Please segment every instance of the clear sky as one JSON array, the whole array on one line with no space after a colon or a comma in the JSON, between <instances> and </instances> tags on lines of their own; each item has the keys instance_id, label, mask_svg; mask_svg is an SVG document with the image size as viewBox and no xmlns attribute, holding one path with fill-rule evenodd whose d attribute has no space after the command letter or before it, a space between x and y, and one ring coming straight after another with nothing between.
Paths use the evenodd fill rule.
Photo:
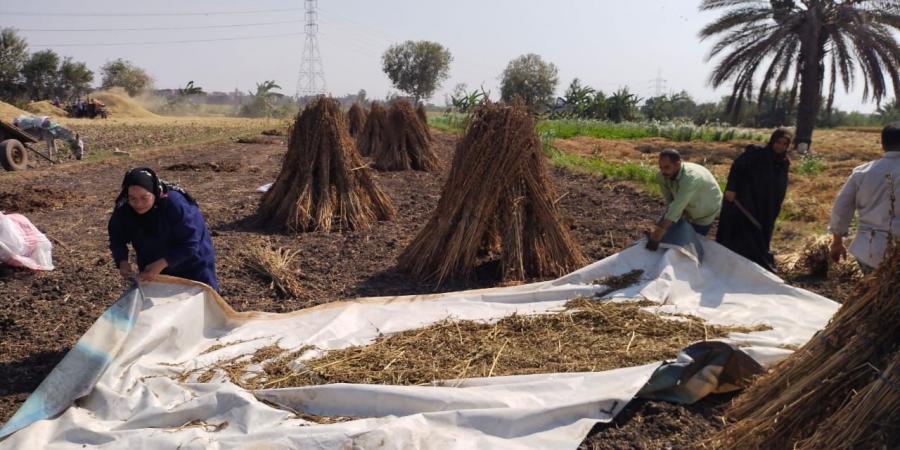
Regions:
<instances>
[{"instance_id":1,"label":"clear sky","mask_svg":"<svg viewBox=\"0 0 900 450\"><path fill-rule=\"evenodd\" d=\"M509 60L526 53L536 53L559 67L559 94L575 76L588 85L609 92L625 85L644 98L654 94L653 78L666 79L664 92L686 90L698 101L713 101L728 93L727 89L714 90L706 83L713 64L704 59L712 43L699 41L696 33L718 14L698 12L699 0L453 0L449 1L405 0L319 0L319 43L329 93L339 96L365 89L371 98L383 97L394 90L381 70L380 55L392 44L408 40L433 40L447 47L453 55L450 76L430 101L441 106L456 83L466 83L470 89L481 86L499 96L499 76ZM138 2L115 0L31 0L27 2L0 0L0 26L19 28L33 51L48 48L85 63L97 73L104 62L122 57L146 69L153 76L157 88L177 88L192 80L207 91L252 90L257 82L274 79L287 95L295 94L303 42L303 0L146 0ZM873 111L874 104L860 101L861 85L852 92L838 95L835 106L847 110ZM75 31L71 30L130 28L174 28L207 27L145 31Z\"/></svg>"}]
</instances>

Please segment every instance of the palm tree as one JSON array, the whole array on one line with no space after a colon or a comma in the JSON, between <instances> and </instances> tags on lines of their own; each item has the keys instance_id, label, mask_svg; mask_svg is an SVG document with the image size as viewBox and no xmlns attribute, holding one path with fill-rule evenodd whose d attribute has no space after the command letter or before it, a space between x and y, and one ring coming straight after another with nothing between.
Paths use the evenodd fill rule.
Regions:
<instances>
[{"instance_id":1,"label":"palm tree","mask_svg":"<svg viewBox=\"0 0 900 450\"><path fill-rule=\"evenodd\" d=\"M789 104L795 104L798 92L796 142L810 144L817 114L820 107L827 66L828 89L827 108L831 108L838 78L848 93L859 68L864 85L863 101L870 97L878 103L887 95L888 83L892 84L894 92L900 92L900 47L891 32L900 30L900 0L702 0L700 11L725 10L722 16L700 31L701 39L720 36L710 52L709 59L727 52L712 72L710 82L715 88L731 80L734 84L728 107L731 112L739 111L743 101L752 99L754 91L754 77L759 68L768 64L759 86L759 98L773 86L776 100L789 85Z\"/></svg>"},{"instance_id":2,"label":"palm tree","mask_svg":"<svg viewBox=\"0 0 900 450\"><path fill-rule=\"evenodd\" d=\"M637 95L630 93L627 87L623 87L616 91L606 99L606 104L609 120L617 123L634 119L637 105L641 100Z\"/></svg>"},{"instance_id":3,"label":"palm tree","mask_svg":"<svg viewBox=\"0 0 900 450\"><path fill-rule=\"evenodd\" d=\"M187 97L195 95L203 95L205 94L202 87L195 85L193 79L186 84L185 88L178 88L178 94L183 97Z\"/></svg>"},{"instance_id":4,"label":"palm tree","mask_svg":"<svg viewBox=\"0 0 900 450\"><path fill-rule=\"evenodd\" d=\"M274 107L275 102L284 95L273 91L282 88L272 80L267 80L261 83L256 83L256 92L249 92L253 99L250 110L251 115L264 115L269 118Z\"/></svg>"}]
</instances>

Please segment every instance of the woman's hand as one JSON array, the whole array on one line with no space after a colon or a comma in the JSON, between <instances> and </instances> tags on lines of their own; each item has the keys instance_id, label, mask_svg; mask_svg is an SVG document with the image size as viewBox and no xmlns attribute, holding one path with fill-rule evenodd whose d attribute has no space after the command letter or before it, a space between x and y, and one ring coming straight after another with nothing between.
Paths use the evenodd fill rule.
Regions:
<instances>
[{"instance_id":1,"label":"woman's hand","mask_svg":"<svg viewBox=\"0 0 900 450\"><path fill-rule=\"evenodd\" d=\"M167 266L167 262L164 258L160 258L152 263L148 264L144 269L139 275L138 277L140 281L155 281L158 276Z\"/></svg>"},{"instance_id":2,"label":"woman's hand","mask_svg":"<svg viewBox=\"0 0 900 450\"><path fill-rule=\"evenodd\" d=\"M127 260L124 260L119 263L118 269L120 274L123 278L127 280L133 276L135 272L133 265Z\"/></svg>"},{"instance_id":3,"label":"woman's hand","mask_svg":"<svg viewBox=\"0 0 900 450\"><path fill-rule=\"evenodd\" d=\"M736 192L727 190L724 193L724 195L725 199L730 202L734 202L734 201L736 197Z\"/></svg>"}]
</instances>

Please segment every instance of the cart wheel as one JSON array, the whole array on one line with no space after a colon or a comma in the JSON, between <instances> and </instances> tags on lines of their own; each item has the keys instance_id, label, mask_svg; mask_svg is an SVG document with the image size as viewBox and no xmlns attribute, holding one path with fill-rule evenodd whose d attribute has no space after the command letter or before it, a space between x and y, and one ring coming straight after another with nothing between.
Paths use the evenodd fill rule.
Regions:
<instances>
[{"instance_id":1,"label":"cart wheel","mask_svg":"<svg viewBox=\"0 0 900 450\"><path fill-rule=\"evenodd\" d=\"M0 142L0 164L8 171L15 171L27 169L27 164L28 158L26 150L21 142L15 139L10 139Z\"/></svg>"}]
</instances>

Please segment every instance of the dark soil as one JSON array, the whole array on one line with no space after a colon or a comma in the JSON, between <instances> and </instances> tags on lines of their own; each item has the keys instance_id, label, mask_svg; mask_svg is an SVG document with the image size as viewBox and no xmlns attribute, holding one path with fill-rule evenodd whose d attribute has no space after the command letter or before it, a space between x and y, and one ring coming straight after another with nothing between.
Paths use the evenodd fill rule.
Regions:
<instances>
[{"instance_id":1,"label":"dark soil","mask_svg":"<svg viewBox=\"0 0 900 450\"><path fill-rule=\"evenodd\" d=\"M286 143L284 139L280 139L272 135L265 134L265 130L262 135L256 136L250 136L238 137L235 142L243 144L269 144L282 145Z\"/></svg>"},{"instance_id":2,"label":"dark soil","mask_svg":"<svg viewBox=\"0 0 900 450\"><path fill-rule=\"evenodd\" d=\"M437 202L450 167L456 136L435 131L433 146L442 163L440 172L375 172L376 179L398 207L396 220L376 223L367 231L290 234L255 227L253 219L260 197L256 187L274 181L286 150L285 145L220 143L151 150L127 157L87 162L69 162L49 168L0 173L0 209L10 212L22 212L54 241L54 272L34 273L0 265L0 381L0 423L6 421L67 351L126 287L113 266L107 247L106 224L126 169L136 166L159 168L160 177L185 187L199 203L206 218L218 256L217 269L223 297L236 309L283 312L347 298L436 292L433 285L412 279L394 268L397 256L427 222ZM596 261L621 250L642 236L644 228L660 213L661 202L635 190L630 185L556 170L552 175L564 221L588 258ZM588 448L658 448L676 444L684 433L704 434L706 429L696 425L710 420L706 410L656 403L640 403L634 413L618 420L619 426L597 431L585 445L608 445ZM246 267L242 251L262 236L275 245L299 250L301 281L306 293L299 298L283 299L267 282ZM449 291L497 285L493 278L447 281L438 291ZM675 434L670 433L682 423L688 427Z\"/></svg>"},{"instance_id":3,"label":"dark soil","mask_svg":"<svg viewBox=\"0 0 900 450\"><path fill-rule=\"evenodd\" d=\"M183 163L175 164L165 167L165 170L174 171L201 171L224 172L237 172L239 168L238 164L233 162L222 162L220 163L207 162L198 164L188 163Z\"/></svg>"},{"instance_id":4,"label":"dark soil","mask_svg":"<svg viewBox=\"0 0 900 450\"><path fill-rule=\"evenodd\" d=\"M19 188L12 186L7 190L0 190L0 211L8 213L27 213L36 211L58 209L71 203L76 194L67 190L55 188L38 186L27 186Z\"/></svg>"}]
</instances>

